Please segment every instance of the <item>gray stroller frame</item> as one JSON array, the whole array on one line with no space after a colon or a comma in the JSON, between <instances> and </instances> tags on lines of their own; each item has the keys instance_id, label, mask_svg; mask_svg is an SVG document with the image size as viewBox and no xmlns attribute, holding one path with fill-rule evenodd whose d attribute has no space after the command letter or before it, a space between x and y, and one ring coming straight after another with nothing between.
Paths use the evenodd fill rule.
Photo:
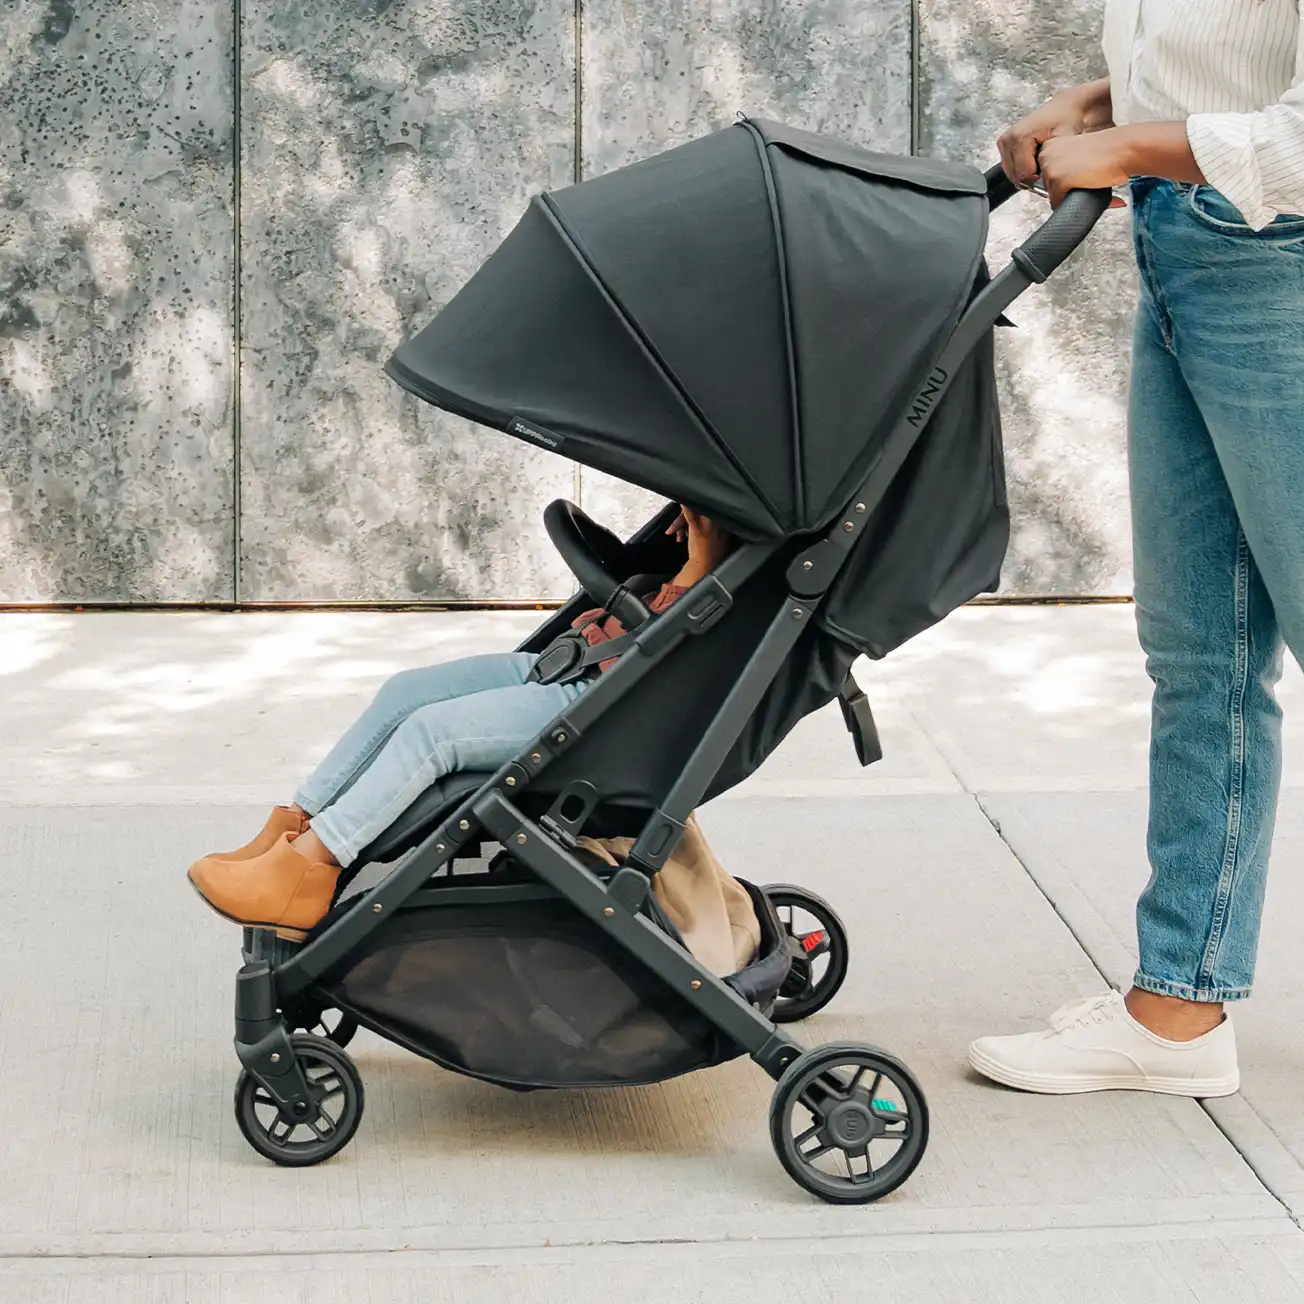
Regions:
<instances>
[{"instance_id":1,"label":"gray stroller frame","mask_svg":"<svg viewBox=\"0 0 1304 1304\"><path fill-rule=\"evenodd\" d=\"M642 551L655 552L674 509L661 513L623 545L569 503L554 503L546 515L547 530L584 591L541 625L522 648L543 655L585 606L600 606L620 617L629 633L616 662L510 762L492 774L455 776L424 795L357 863L389 862L379 881L342 899L304 945L267 958L256 951L236 980L235 1047L243 1068L236 1104L241 1129L259 1152L286 1166L318 1163L347 1145L362 1115L362 1083L348 1055L330 1038L299 1032L338 1009L351 1029L354 1020L419 1054L510 1086L540 1086L458 1064L410 1026L351 1001L346 975L360 950L413 911L497 909L514 902L572 911L616 953L715 1037L714 1049L667 1066L663 1076L744 1053L776 1081L769 1123L778 1159L797 1183L824 1200L853 1204L879 1199L908 1179L928 1144L928 1113L922 1090L904 1064L871 1046L838 1043L807 1051L781 1024L827 1002L846 971L845 934L825 904L794 889L749 889L769 932L775 900L813 912L820 926L804 934L788 927L758 984L716 977L694 959L655 910L650 882L671 855L693 810L759 762L745 761L723 778L747 728L799 644L819 666L802 680L820 683L790 709L797 716L839 694L863 763L879 754L871 715L848 672L855 651L831 643L815 628L820 609L956 377L1020 293L1049 276L1086 237L1110 202L1106 192L1075 192L1013 255L1010 265L978 288L918 388L901 407L879 454L828 527L806 537L744 541L721 565L663 613L652 616L626 584ZM692 743L669 747L671 771L640 800L618 776L639 763L621 752L621 743L666 713L667 698L653 690L656 680L674 680L691 717ZM614 872L576 849L577 836L592 830L636 833L632 852ZM453 866L488 842L502 845L509 873L453 874ZM809 957L827 943L840 949L820 990ZM996 168L985 179L991 209L1015 192ZM728 681L711 696L696 686L711 676Z\"/></svg>"}]
</instances>

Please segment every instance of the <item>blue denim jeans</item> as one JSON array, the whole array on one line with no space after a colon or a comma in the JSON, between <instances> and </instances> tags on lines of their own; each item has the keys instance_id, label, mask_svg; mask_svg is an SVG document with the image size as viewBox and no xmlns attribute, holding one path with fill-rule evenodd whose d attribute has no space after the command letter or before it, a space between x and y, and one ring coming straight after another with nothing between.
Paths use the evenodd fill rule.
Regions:
<instances>
[{"instance_id":1,"label":"blue denim jeans","mask_svg":"<svg viewBox=\"0 0 1304 1304\"><path fill-rule=\"evenodd\" d=\"M1134 237L1141 282L1130 400L1129 436L1138 630L1153 683L1148 849L1153 874L1137 906L1140 989L1208 1002L1244 998L1251 991L1281 770L1281 712L1275 697L1284 644L1304 658L1304 217L1284 217L1259 234L1213 189L1146 179L1134 182Z\"/></svg>"},{"instance_id":2,"label":"blue denim jeans","mask_svg":"<svg viewBox=\"0 0 1304 1304\"><path fill-rule=\"evenodd\" d=\"M398 673L383 683L376 697L297 792L294 801L311 816L311 828L344 867L427 788L443 776L458 770L495 770L510 759L583 691L584 683L547 685L525 682L536 657L527 653L507 653L480 656Z\"/></svg>"}]
</instances>

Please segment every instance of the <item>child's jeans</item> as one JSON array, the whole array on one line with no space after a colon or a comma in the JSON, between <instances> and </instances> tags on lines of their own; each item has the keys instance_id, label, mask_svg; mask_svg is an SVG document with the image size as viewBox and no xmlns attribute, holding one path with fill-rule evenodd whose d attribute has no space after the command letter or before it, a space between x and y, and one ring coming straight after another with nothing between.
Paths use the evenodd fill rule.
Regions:
<instances>
[{"instance_id":1,"label":"child's jeans","mask_svg":"<svg viewBox=\"0 0 1304 1304\"><path fill-rule=\"evenodd\" d=\"M525 682L536 657L523 652L479 656L396 674L381 687L374 701L299 789L294 801L312 817L311 828L344 867L350 865L360 851L379 835L430 785L455 770L496 770L536 736L583 690L585 683L545 685Z\"/></svg>"}]
</instances>

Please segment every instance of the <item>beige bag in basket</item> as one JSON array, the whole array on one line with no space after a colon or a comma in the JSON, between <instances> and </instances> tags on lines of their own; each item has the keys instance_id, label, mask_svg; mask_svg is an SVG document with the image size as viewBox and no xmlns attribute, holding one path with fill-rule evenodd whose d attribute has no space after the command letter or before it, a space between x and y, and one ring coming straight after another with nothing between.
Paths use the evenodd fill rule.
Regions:
<instances>
[{"instance_id":1,"label":"beige bag in basket","mask_svg":"<svg viewBox=\"0 0 1304 1304\"><path fill-rule=\"evenodd\" d=\"M724 870L710 849L694 815L690 816L676 850L652 881L657 902L681 934L690 953L710 972L722 978L739 971L751 963L760 944L760 927L748 892ZM633 845L633 838L599 839L579 838L579 845L614 867L623 863Z\"/></svg>"}]
</instances>

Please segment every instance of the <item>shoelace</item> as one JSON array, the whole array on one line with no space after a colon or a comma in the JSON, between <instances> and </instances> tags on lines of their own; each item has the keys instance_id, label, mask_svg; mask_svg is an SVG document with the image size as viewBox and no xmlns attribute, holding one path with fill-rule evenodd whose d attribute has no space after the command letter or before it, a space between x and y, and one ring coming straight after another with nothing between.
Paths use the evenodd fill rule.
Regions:
<instances>
[{"instance_id":1,"label":"shoelace","mask_svg":"<svg viewBox=\"0 0 1304 1304\"><path fill-rule=\"evenodd\" d=\"M1118 992L1112 991L1107 993L1070 1002L1056 1011L1050 1016L1049 1023L1053 1031L1060 1032L1072 1026L1092 1022L1098 1022L1118 1002Z\"/></svg>"}]
</instances>

